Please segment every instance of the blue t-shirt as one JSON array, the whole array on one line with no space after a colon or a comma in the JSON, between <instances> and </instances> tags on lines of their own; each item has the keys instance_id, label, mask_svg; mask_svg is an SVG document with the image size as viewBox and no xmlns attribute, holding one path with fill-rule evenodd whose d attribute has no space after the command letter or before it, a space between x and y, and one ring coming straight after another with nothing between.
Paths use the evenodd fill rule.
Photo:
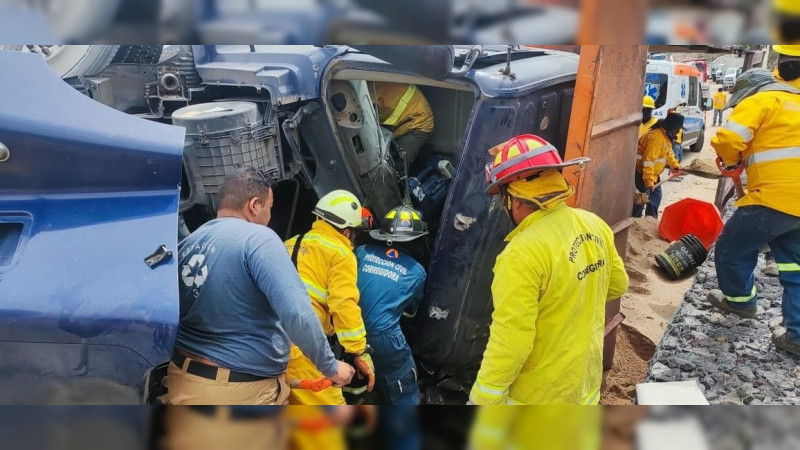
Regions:
<instances>
[{"instance_id":1,"label":"blue t-shirt","mask_svg":"<svg viewBox=\"0 0 800 450\"><path fill-rule=\"evenodd\" d=\"M285 372L288 364L291 342L295 343L327 377L336 374L337 363L329 347L318 318L313 310L306 290L281 240L270 228L235 218L219 218L206 223L179 244L179 262L180 319L176 347L208 359L228 369L260 376L276 376Z\"/></svg>"},{"instance_id":2,"label":"blue t-shirt","mask_svg":"<svg viewBox=\"0 0 800 450\"><path fill-rule=\"evenodd\" d=\"M356 249L355 253L358 261L358 274L357 283L360 293L359 305L368 335L393 330L399 330L401 317L404 312L414 315L422 300L426 274L424 268L412 257L399 249L383 245L367 244Z\"/></svg>"}]
</instances>

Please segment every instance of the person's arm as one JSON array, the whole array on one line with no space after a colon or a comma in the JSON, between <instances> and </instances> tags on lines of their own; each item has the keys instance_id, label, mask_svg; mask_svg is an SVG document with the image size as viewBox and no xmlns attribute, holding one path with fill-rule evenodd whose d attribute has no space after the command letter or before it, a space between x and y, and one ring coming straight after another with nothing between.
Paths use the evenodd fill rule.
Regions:
<instances>
[{"instance_id":1,"label":"person's arm","mask_svg":"<svg viewBox=\"0 0 800 450\"><path fill-rule=\"evenodd\" d=\"M611 264L611 276L607 298L607 302L613 301L621 297L627 292L629 285L629 277L625 268L623 260L619 254L614 244L614 236L613 232L604 221L603 225L606 244L610 247L609 249Z\"/></svg>"},{"instance_id":2,"label":"person's arm","mask_svg":"<svg viewBox=\"0 0 800 450\"><path fill-rule=\"evenodd\" d=\"M723 127L717 133L711 141L711 145L727 167L734 166L742 162L742 155L762 122L766 111L772 109L749 97L738 104Z\"/></svg>"},{"instance_id":3,"label":"person's arm","mask_svg":"<svg viewBox=\"0 0 800 450\"><path fill-rule=\"evenodd\" d=\"M424 297L425 275L424 270L421 276L417 279L413 288L412 296L409 302L404 309L403 317L413 318L415 316Z\"/></svg>"},{"instance_id":4,"label":"person's arm","mask_svg":"<svg viewBox=\"0 0 800 450\"><path fill-rule=\"evenodd\" d=\"M270 231L273 235L252 247L246 255L246 263L253 279L265 295L291 340L315 365L326 377L335 377L339 365L331 351L319 320L310 303L307 291L279 237Z\"/></svg>"},{"instance_id":5,"label":"person's arm","mask_svg":"<svg viewBox=\"0 0 800 450\"><path fill-rule=\"evenodd\" d=\"M332 317L333 326L340 343L347 353L359 355L365 352L366 346L366 331L358 302L360 297L357 285L357 262L354 254L350 253L343 256L338 255L333 261L329 272L327 305Z\"/></svg>"},{"instance_id":6,"label":"person's arm","mask_svg":"<svg viewBox=\"0 0 800 450\"><path fill-rule=\"evenodd\" d=\"M680 167L680 163L677 159L673 149L671 145L666 157L668 167L669 166L672 170L676 169ZM678 145L682 145L679 142Z\"/></svg>"},{"instance_id":7,"label":"person's arm","mask_svg":"<svg viewBox=\"0 0 800 450\"><path fill-rule=\"evenodd\" d=\"M532 352L536 331L540 293L545 273L538 265L520 258L516 255L501 255L498 260L492 285L492 293L494 308L489 339L477 377L470 394L470 403L477 405L501 405L507 402L509 386L515 381L523 365Z\"/></svg>"}]
</instances>

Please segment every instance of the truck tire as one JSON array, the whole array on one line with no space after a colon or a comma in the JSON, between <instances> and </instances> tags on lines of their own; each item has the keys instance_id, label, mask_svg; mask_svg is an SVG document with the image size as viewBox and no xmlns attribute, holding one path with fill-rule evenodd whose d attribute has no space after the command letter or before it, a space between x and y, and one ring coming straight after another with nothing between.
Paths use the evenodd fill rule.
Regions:
<instances>
[{"instance_id":1,"label":"truck tire","mask_svg":"<svg viewBox=\"0 0 800 450\"><path fill-rule=\"evenodd\" d=\"M0 45L0 50L29 52L41 54L54 72L61 78L92 75L100 72L112 63L157 63L161 53L161 46L102 45Z\"/></svg>"},{"instance_id":2,"label":"truck tire","mask_svg":"<svg viewBox=\"0 0 800 450\"><path fill-rule=\"evenodd\" d=\"M695 152L695 153L699 152L703 149L704 143L704 129L701 129L701 131L696 142L689 147L690 151Z\"/></svg>"}]
</instances>

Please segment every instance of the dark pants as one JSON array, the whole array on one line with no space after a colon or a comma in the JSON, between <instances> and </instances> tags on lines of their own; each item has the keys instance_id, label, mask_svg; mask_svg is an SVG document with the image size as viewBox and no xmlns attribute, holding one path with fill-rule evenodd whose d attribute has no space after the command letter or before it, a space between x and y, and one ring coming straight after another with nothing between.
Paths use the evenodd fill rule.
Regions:
<instances>
[{"instance_id":1,"label":"dark pants","mask_svg":"<svg viewBox=\"0 0 800 450\"><path fill-rule=\"evenodd\" d=\"M372 348L376 375L376 386L382 403L394 405L418 405L420 392L417 382L416 366L409 346L401 330L397 330L367 335L367 340Z\"/></svg>"},{"instance_id":2,"label":"dark pants","mask_svg":"<svg viewBox=\"0 0 800 450\"><path fill-rule=\"evenodd\" d=\"M768 244L774 256L780 271L779 279L784 288L782 303L783 322L787 330L787 336L791 342L800 344L800 217L790 215L762 206L745 206L738 209L733 216L726 224L716 246L715 260L719 286L732 308L751 309L757 307L757 295L754 272L758 260L759 248Z\"/></svg>"},{"instance_id":3,"label":"dark pants","mask_svg":"<svg viewBox=\"0 0 800 450\"><path fill-rule=\"evenodd\" d=\"M718 126L722 124L723 110L719 109L714 109L713 121L712 121L715 126Z\"/></svg>"},{"instance_id":4,"label":"dark pants","mask_svg":"<svg viewBox=\"0 0 800 450\"><path fill-rule=\"evenodd\" d=\"M678 162L681 162L683 158L683 148L682 144L675 142L673 142L673 152Z\"/></svg>"},{"instance_id":5,"label":"dark pants","mask_svg":"<svg viewBox=\"0 0 800 450\"><path fill-rule=\"evenodd\" d=\"M419 154L422 147L427 143L430 138L431 133L418 131L411 131L395 139L398 147L405 151L408 159L409 168L413 163Z\"/></svg>"},{"instance_id":6,"label":"dark pants","mask_svg":"<svg viewBox=\"0 0 800 450\"><path fill-rule=\"evenodd\" d=\"M632 213L633 217L642 217L643 214L649 216L651 216L657 219L660 205L662 200L663 194L660 186L653 190L649 196L651 202L641 205L634 205ZM640 192L645 192L647 189L642 178L642 174L637 171L635 175L635 183L636 189Z\"/></svg>"}]
</instances>

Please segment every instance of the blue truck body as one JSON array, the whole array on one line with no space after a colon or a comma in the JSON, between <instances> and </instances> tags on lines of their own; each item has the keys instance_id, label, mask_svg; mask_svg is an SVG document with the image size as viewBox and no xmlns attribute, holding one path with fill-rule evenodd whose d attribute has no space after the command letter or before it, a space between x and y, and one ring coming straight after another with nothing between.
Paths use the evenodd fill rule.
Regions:
<instances>
[{"instance_id":1,"label":"blue truck body","mask_svg":"<svg viewBox=\"0 0 800 450\"><path fill-rule=\"evenodd\" d=\"M9 148L10 159L0 163L0 355L0 403L139 403L153 401L153 388L159 381L153 370L168 361L178 322L177 268L173 258L151 268L143 261L161 246L176 252L185 129L119 112L87 97L55 77L38 55L0 52L0 142ZM499 72L506 67L506 48L487 48L471 70L442 81L467 92L473 106L464 115L464 133L457 135L454 176L442 210L439 230L432 242L425 302L413 326L412 346L419 360L430 367L457 368L459 383L466 385L485 348L491 316L491 267L511 226L493 199L484 193L487 149L520 133L537 133L564 151L578 55L549 51L516 51L511 62L512 77ZM193 46L195 66L204 86L246 87L268 92L271 106L282 119L315 102L320 108L310 109L300 128L315 160L331 163L318 165L310 184L318 196L339 187L367 196L351 158L341 141L324 99L332 77L343 70L412 76L411 72L345 46L327 47Z\"/></svg>"}]
</instances>

